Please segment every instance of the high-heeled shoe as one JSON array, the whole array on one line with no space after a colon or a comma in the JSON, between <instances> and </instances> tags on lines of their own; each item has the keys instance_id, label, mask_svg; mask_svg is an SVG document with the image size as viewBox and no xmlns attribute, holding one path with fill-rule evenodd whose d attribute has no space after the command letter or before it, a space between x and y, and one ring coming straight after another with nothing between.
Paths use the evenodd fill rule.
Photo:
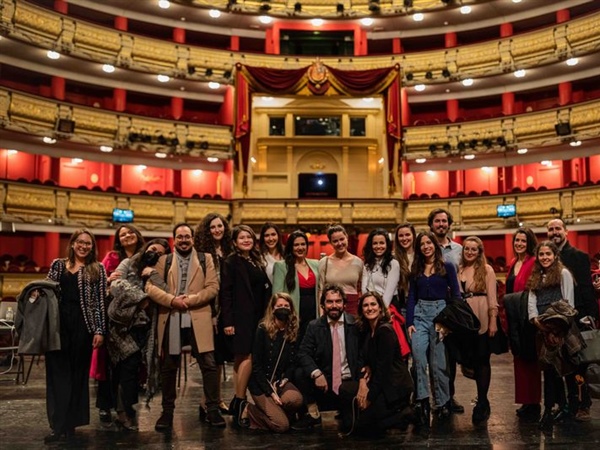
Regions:
<instances>
[{"instance_id":1,"label":"high-heeled shoe","mask_svg":"<svg viewBox=\"0 0 600 450\"><path fill-rule=\"evenodd\" d=\"M472 417L472 422L475 424L479 424L484 422L489 419L491 412L489 401L485 400L486 401L479 401L479 399L473 410Z\"/></svg>"}]
</instances>

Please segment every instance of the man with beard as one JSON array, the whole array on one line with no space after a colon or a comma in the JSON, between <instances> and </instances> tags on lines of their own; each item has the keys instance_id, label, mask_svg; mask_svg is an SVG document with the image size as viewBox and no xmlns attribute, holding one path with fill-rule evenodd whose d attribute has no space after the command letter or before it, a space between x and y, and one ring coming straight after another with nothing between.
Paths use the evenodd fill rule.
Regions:
<instances>
[{"instance_id":1,"label":"man with beard","mask_svg":"<svg viewBox=\"0 0 600 450\"><path fill-rule=\"evenodd\" d=\"M156 271L167 284L166 292L150 282L146 283L146 291L152 300L159 304L158 331L158 346L161 364L160 371L162 390L162 413L155 426L156 431L171 431L176 397L176 380L183 346L190 345L202 373L207 412L206 421L217 427L225 427L225 422L218 409L220 398L220 384L214 354L214 346L210 302L218 295L219 283L211 254L198 254L193 248L193 230L187 223L179 223L174 228L175 252L173 257L166 255L162 256L156 266Z\"/></svg>"},{"instance_id":2,"label":"man with beard","mask_svg":"<svg viewBox=\"0 0 600 450\"><path fill-rule=\"evenodd\" d=\"M591 267L589 256L582 251L572 246L567 239L567 226L561 218L549 220L547 227L548 239L555 243L560 252L560 259L563 264L572 274L575 281L575 307L579 313L577 323L581 327L579 320L587 315L593 317L594 321L598 321L598 307L592 282ZM554 420L558 420L575 415L575 420L588 422L591 418L589 410L591 405L591 400L588 387L583 382L587 366L582 364L575 373L565 377L568 389L569 403L568 411L559 411ZM576 382L579 378L581 386ZM578 394L581 389L581 396Z\"/></svg>"},{"instance_id":3,"label":"man with beard","mask_svg":"<svg viewBox=\"0 0 600 450\"><path fill-rule=\"evenodd\" d=\"M453 217L451 213L445 209L439 208L431 211L428 216L428 225L431 231L435 236L442 250L442 254L445 261L453 263L458 273L459 265L462 253L462 245L455 242L450 239L449 235L453 221ZM452 353L447 351L447 365L449 374L449 384L450 398L449 407L452 413L464 413L464 407L454 399L455 389L456 367L456 361L455 357Z\"/></svg>"},{"instance_id":4,"label":"man with beard","mask_svg":"<svg viewBox=\"0 0 600 450\"><path fill-rule=\"evenodd\" d=\"M321 317L310 322L298 352L298 360L300 368L297 373L296 385L303 395L309 412L293 425L292 429L298 431L320 426L322 422L320 410L340 410L340 391L352 396L356 394L356 381L361 377L361 365L359 359L359 331L353 316L345 313L346 296L342 288L337 285L329 284L324 286L319 303L324 313Z\"/></svg>"}]
</instances>

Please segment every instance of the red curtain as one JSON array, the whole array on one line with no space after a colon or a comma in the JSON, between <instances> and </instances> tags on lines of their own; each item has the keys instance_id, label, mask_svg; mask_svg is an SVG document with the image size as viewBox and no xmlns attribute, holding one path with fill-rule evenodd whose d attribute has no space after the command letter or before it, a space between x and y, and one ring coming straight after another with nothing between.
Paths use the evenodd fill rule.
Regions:
<instances>
[{"instance_id":1,"label":"red curtain","mask_svg":"<svg viewBox=\"0 0 600 450\"><path fill-rule=\"evenodd\" d=\"M248 134L251 128L251 93L260 93L286 95L296 94L308 85L311 95L324 95L330 85L342 95L360 97L382 94L385 100L389 179L389 193L395 192L395 176L400 161L398 150L401 136L400 93L399 65L388 68L368 70L341 70L326 66L328 73L327 81L317 88L310 83L307 73L309 67L290 70L253 67L236 64L236 117L235 136L237 141L238 159L243 176L243 191L247 190L247 176L250 148L250 140Z\"/></svg>"}]
</instances>

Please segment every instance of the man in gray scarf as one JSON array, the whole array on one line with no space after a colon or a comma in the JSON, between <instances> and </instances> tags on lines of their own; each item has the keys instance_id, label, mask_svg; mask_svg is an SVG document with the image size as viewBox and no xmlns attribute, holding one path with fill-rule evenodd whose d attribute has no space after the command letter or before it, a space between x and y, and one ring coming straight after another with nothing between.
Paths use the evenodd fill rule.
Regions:
<instances>
[{"instance_id":1,"label":"man in gray scarf","mask_svg":"<svg viewBox=\"0 0 600 450\"><path fill-rule=\"evenodd\" d=\"M191 345L193 354L202 373L207 412L207 422L216 427L225 427L225 422L218 409L220 397L220 384L214 354L214 343L210 301L217 296L219 287L216 271L211 254L199 255L193 247L193 234L192 227L185 223L179 223L174 228L175 251L172 257L164 255L156 265L156 270L167 283L166 292L148 281L145 289L152 300L159 304L158 335L158 346L161 364L162 404L163 411L155 426L156 431L171 431L175 404L177 371L180 365L182 346Z\"/></svg>"}]
</instances>

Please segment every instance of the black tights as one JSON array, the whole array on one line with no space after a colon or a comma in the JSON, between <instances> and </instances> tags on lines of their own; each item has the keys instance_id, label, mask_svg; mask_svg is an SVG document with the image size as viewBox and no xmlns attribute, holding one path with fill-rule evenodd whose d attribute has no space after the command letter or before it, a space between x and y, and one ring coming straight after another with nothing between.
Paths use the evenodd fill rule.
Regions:
<instances>
[{"instance_id":1,"label":"black tights","mask_svg":"<svg viewBox=\"0 0 600 450\"><path fill-rule=\"evenodd\" d=\"M488 402L488 393L490 385L491 377L490 352L489 349L489 338L487 333L477 336L477 342L475 352L474 373L477 389L477 395L478 401L484 402Z\"/></svg>"},{"instance_id":2,"label":"black tights","mask_svg":"<svg viewBox=\"0 0 600 450\"><path fill-rule=\"evenodd\" d=\"M491 367L488 356L487 364L479 361L474 368L476 385L477 387L477 393L478 401L487 401L487 398L490 385L491 375Z\"/></svg>"}]
</instances>

